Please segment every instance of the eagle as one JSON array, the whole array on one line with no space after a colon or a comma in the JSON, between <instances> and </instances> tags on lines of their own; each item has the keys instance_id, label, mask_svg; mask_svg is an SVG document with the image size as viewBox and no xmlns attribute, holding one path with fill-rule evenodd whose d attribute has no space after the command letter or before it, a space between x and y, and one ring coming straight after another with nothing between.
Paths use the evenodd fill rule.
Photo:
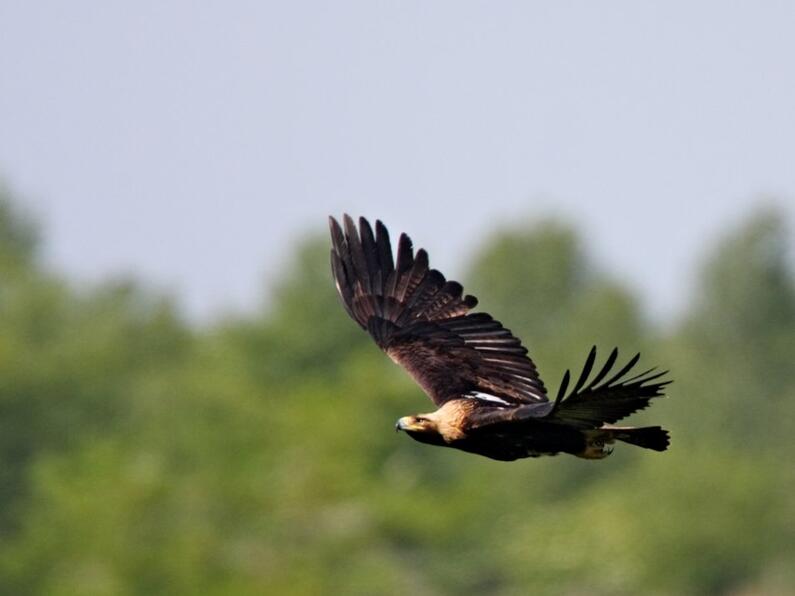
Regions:
<instances>
[{"instance_id":1,"label":"eagle","mask_svg":"<svg viewBox=\"0 0 795 596\"><path fill-rule=\"evenodd\" d=\"M617 368L618 352L615 348L595 374L596 348L592 348L576 381L569 390L571 375L567 370L552 401L526 348L512 332L485 312L470 312L479 302L474 296L464 295L462 285L429 266L428 254L423 248L415 252L410 237L401 233L394 258L388 229L378 220L374 228L362 217L357 228L353 219L346 213L341 224L330 216L332 274L343 306L352 319L372 336L378 346L416 381L438 408L433 412L401 417L395 427L419 442L457 449L502 461L564 453L587 459L602 459L611 454L617 441L657 451L666 451L670 434L659 426L641 427L613 426L621 419L648 406L652 399L664 396L666 371L649 370L630 376L641 355L636 355L624 365Z\"/></svg>"}]
</instances>

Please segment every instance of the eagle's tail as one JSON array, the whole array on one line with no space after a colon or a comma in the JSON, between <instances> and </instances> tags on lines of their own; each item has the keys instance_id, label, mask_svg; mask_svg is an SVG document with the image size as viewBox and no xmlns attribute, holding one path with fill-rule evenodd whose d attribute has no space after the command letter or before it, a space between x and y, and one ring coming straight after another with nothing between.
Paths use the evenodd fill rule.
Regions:
<instances>
[{"instance_id":1,"label":"eagle's tail","mask_svg":"<svg viewBox=\"0 0 795 596\"><path fill-rule=\"evenodd\" d=\"M630 444L657 451L665 451L668 447L670 443L669 433L659 426L647 427L606 427L601 430L607 430L617 440Z\"/></svg>"},{"instance_id":2,"label":"eagle's tail","mask_svg":"<svg viewBox=\"0 0 795 596\"><path fill-rule=\"evenodd\" d=\"M612 446L617 440L630 444L657 451L665 451L670 443L669 432L658 426L650 427L618 427L605 425L598 429L582 431L587 442L585 448L582 452L575 454L580 457L588 459L601 459L608 456L613 450Z\"/></svg>"}]
</instances>

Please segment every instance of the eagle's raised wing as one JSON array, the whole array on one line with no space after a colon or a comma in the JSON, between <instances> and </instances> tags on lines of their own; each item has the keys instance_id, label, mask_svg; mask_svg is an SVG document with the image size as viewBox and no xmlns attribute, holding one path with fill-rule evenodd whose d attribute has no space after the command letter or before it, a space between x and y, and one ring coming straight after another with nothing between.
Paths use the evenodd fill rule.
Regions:
<instances>
[{"instance_id":1,"label":"eagle's raised wing","mask_svg":"<svg viewBox=\"0 0 795 596\"><path fill-rule=\"evenodd\" d=\"M401 233L395 261L386 227L377 220L375 235L367 219L360 218L358 231L351 217L344 215L343 227L332 217L329 222L332 240L331 265L338 292L349 315L374 338L377 344L396 362L405 368L438 406L451 399L467 396L512 406L548 402L544 385L520 340L486 313L466 314L478 303L475 297L464 294L459 282L447 281L439 271L429 268L427 253L420 248L415 255L409 237Z\"/></svg>"}]
</instances>

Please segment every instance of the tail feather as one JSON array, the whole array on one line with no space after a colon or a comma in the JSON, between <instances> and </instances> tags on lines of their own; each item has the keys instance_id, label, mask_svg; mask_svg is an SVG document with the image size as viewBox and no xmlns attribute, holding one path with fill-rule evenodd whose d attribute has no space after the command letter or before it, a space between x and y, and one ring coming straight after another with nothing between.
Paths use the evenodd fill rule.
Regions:
<instances>
[{"instance_id":1,"label":"tail feather","mask_svg":"<svg viewBox=\"0 0 795 596\"><path fill-rule=\"evenodd\" d=\"M607 427L603 427L604 430L608 430L614 439L630 444L657 451L665 451L668 447L670 443L670 437L668 432L659 426L652 427L617 427L613 428Z\"/></svg>"}]
</instances>

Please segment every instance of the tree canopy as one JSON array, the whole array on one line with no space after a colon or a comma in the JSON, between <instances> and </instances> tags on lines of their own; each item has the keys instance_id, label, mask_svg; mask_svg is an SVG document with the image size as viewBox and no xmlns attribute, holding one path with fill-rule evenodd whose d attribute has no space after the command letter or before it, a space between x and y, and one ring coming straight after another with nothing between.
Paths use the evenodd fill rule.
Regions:
<instances>
[{"instance_id":1,"label":"tree canopy","mask_svg":"<svg viewBox=\"0 0 795 596\"><path fill-rule=\"evenodd\" d=\"M720 594L785 593L795 590L795 470L789 461L795 405L795 288L787 228L776 210L759 211L727 233L705 257L688 313L679 322L662 329L649 324L637 296L589 258L577 231L566 223L541 221L496 231L481 247L462 281L484 306L525 340L553 392L565 367L580 367L592 343L607 351L615 345L673 370L669 398L655 406L655 422L672 429L672 449L663 455L623 449L599 463L560 457L504 464L418 444L390 432L397 417L431 408L418 388L371 343L339 306L328 272L328 244L319 218L317 234L297 244L294 259L261 311L199 326L185 321L178 304L136 280L112 280L86 288L41 265L37 230L4 193L0 205L0 592L12 594L539 594Z\"/></svg>"}]
</instances>

